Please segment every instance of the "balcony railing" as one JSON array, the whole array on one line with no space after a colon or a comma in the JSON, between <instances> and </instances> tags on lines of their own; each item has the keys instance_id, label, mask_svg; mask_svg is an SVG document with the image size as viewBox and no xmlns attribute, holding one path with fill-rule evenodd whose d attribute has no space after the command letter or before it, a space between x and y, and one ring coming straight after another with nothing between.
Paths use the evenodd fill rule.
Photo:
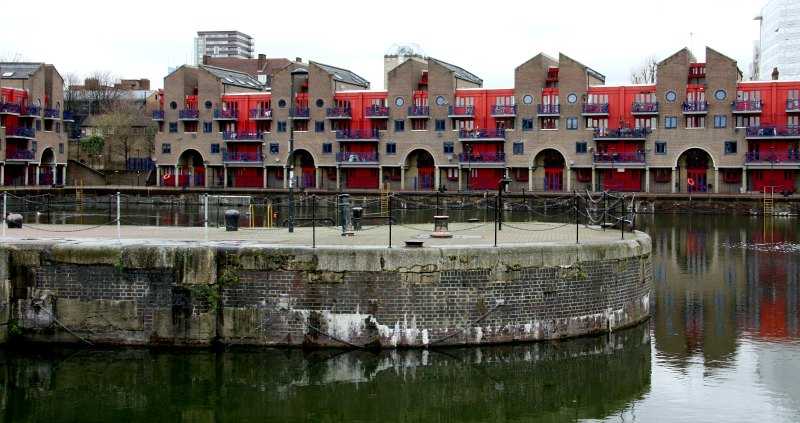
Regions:
<instances>
[{"instance_id":1,"label":"balcony railing","mask_svg":"<svg viewBox=\"0 0 800 423\"><path fill-rule=\"evenodd\" d=\"M683 102L683 113L707 113L708 109L708 101L694 101L692 102Z\"/></svg>"},{"instance_id":2,"label":"balcony railing","mask_svg":"<svg viewBox=\"0 0 800 423\"><path fill-rule=\"evenodd\" d=\"M748 152L745 159L746 163L762 162L777 163L800 163L800 151L796 150L790 150L781 152L767 151L766 152L752 151Z\"/></svg>"},{"instance_id":3,"label":"balcony railing","mask_svg":"<svg viewBox=\"0 0 800 423\"><path fill-rule=\"evenodd\" d=\"M659 110L659 102L633 102L632 105L632 110L631 110L633 114L657 114Z\"/></svg>"},{"instance_id":4,"label":"balcony railing","mask_svg":"<svg viewBox=\"0 0 800 423\"><path fill-rule=\"evenodd\" d=\"M732 102L732 113L761 113L763 104L762 101L758 100L738 101L739 100Z\"/></svg>"},{"instance_id":5,"label":"balcony railing","mask_svg":"<svg viewBox=\"0 0 800 423\"><path fill-rule=\"evenodd\" d=\"M268 108L261 109L255 108L257 109L250 109L250 118L257 120L267 120L272 119L272 109Z\"/></svg>"},{"instance_id":6,"label":"balcony railing","mask_svg":"<svg viewBox=\"0 0 800 423\"><path fill-rule=\"evenodd\" d=\"M6 132L6 136L9 137L32 138L35 138L35 134L36 132L34 128L20 127L14 128L8 128Z\"/></svg>"},{"instance_id":7,"label":"balcony railing","mask_svg":"<svg viewBox=\"0 0 800 423\"><path fill-rule=\"evenodd\" d=\"M466 163L498 163L505 162L505 154L501 152L494 153L459 153L459 161Z\"/></svg>"},{"instance_id":8,"label":"balcony railing","mask_svg":"<svg viewBox=\"0 0 800 423\"><path fill-rule=\"evenodd\" d=\"M582 109L582 114L588 114L601 115L608 114L609 110L609 103L584 103Z\"/></svg>"},{"instance_id":9,"label":"balcony railing","mask_svg":"<svg viewBox=\"0 0 800 423\"><path fill-rule=\"evenodd\" d=\"M252 141L263 140L263 134L259 132L244 132L230 131L226 131L222 133L223 137L223 140L230 141Z\"/></svg>"},{"instance_id":10,"label":"balcony railing","mask_svg":"<svg viewBox=\"0 0 800 423\"><path fill-rule=\"evenodd\" d=\"M449 116L454 117L472 117L474 114L474 106L449 106Z\"/></svg>"},{"instance_id":11,"label":"balcony railing","mask_svg":"<svg viewBox=\"0 0 800 423\"><path fill-rule=\"evenodd\" d=\"M294 112L293 118L298 119L305 119L309 118L310 114L310 109L307 107L303 107L297 106L299 107L295 107Z\"/></svg>"},{"instance_id":12,"label":"balcony railing","mask_svg":"<svg viewBox=\"0 0 800 423\"><path fill-rule=\"evenodd\" d=\"M601 152L593 155L593 163L610 163L612 164L617 163L645 163L645 152L619 152L607 153Z\"/></svg>"},{"instance_id":13,"label":"balcony railing","mask_svg":"<svg viewBox=\"0 0 800 423\"><path fill-rule=\"evenodd\" d=\"M183 109L179 111L179 119L184 120L197 120L199 117L199 111L196 109Z\"/></svg>"},{"instance_id":14,"label":"balcony railing","mask_svg":"<svg viewBox=\"0 0 800 423\"><path fill-rule=\"evenodd\" d=\"M36 153L32 150L8 150L6 153L6 160L33 160Z\"/></svg>"},{"instance_id":15,"label":"balcony railing","mask_svg":"<svg viewBox=\"0 0 800 423\"><path fill-rule=\"evenodd\" d=\"M754 126L746 128L746 136L753 138L786 137L795 138L800 136L800 126L794 125L788 126Z\"/></svg>"},{"instance_id":16,"label":"balcony railing","mask_svg":"<svg viewBox=\"0 0 800 423\"><path fill-rule=\"evenodd\" d=\"M614 129L604 128L596 128L594 131L594 139L644 139L651 132L651 128L618 128Z\"/></svg>"},{"instance_id":17,"label":"balcony railing","mask_svg":"<svg viewBox=\"0 0 800 423\"><path fill-rule=\"evenodd\" d=\"M340 163L370 163L379 161L379 152L338 152L336 155L336 161Z\"/></svg>"},{"instance_id":18,"label":"balcony railing","mask_svg":"<svg viewBox=\"0 0 800 423\"><path fill-rule=\"evenodd\" d=\"M474 130L460 129L459 132L459 139L464 140L475 140L498 139L505 140L505 129L478 129Z\"/></svg>"},{"instance_id":19,"label":"balcony railing","mask_svg":"<svg viewBox=\"0 0 800 423\"><path fill-rule=\"evenodd\" d=\"M789 99L787 100L786 101L786 112L800 112L800 99Z\"/></svg>"},{"instance_id":20,"label":"balcony railing","mask_svg":"<svg viewBox=\"0 0 800 423\"><path fill-rule=\"evenodd\" d=\"M493 105L491 111L491 116L516 116L517 109L516 105Z\"/></svg>"},{"instance_id":21,"label":"balcony railing","mask_svg":"<svg viewBox=\"0 0 800 423\"><path fill-rule=\"evenodd\" d=\"M164 120L165 114L166 113L162 110L156 110L152 112L152 119L155 120Z\"/></svg>"},{"instance_id":22,"label":"balcony railing","mask_svg":"<svg viewBox=\"0 0 800 423\"><path fill-rule=\"evenodd\" d=\"M423 117L427 118L430 114L430 110L429 106L409 106L408 109L408 116L413 118L414 117L423 118Z\"/></svg>"},{"instance_id":23,"label":"balcony railing","mask_svg":"<svg viewBox=\"0 0 800 423\"><path fill-rule=\"evenodd\" d=\"M21 106L20 105L16 103L0 102L0 113L13 114L19 114L21 110Z\"/></svg>"},{"instance_id":24,"label":"balcony railing","mask_svg":"<svg viewBox=\"0 0 800 423\"><path fill-rule=\"evenodd\" d=\"M389 108L385 106L367 106L365 109L365 116L369 118L383 118L389 116Z\"/></svg>"},{"instance_id":25,"label":"balcony railing","mask_svg":"<svg viewBox=\"0 0 800 423\"><path fill-rule=\"evenodd\" d=\"M234 120L238 119L238 110L215 109L213 113L213 118L217 120Z\"/></svg>"},{"instance_id":26,"label":"balcony railing","mask_svg":"<svg viewBox=\"0 0 800 423\"><path fill-rule=\"evenodd\" d=\"M379 133L378 129L350 129L348 130L340 130L336 131L336 139L343 140L377 140L379 137Z\"/></svg>"},{"instance_id":27,"label":"balcony railing","mask_svg":"<svg viewBox=\"0 0 800 423\"><path fill-rule=\"evenodd\" d=\"M261 152L243 152L231 151L223 150L223 161L226 162L257 163L263 162L263 157Z\"/></svg>"},{"instance_id":28,"label":"balcony railing","mask_svg":"<svg viewBox=\"0 0 800 423\"><path fill-rule=\"evenodd\" d=\"M41 115L41 107L33 106L29 105L23 109L21 115L26 116L37 117Z\"/></svg>"},{"instance_id":29,"label":"balcony railing","mask_svg":"<svg viewBox=\"0 0 800 423\"><path fill-rule=\"evenodd\" d=\"M326 109L326 117L334 119L348 119L352 117L352 112L351 108L347 107L331 107Z\"/></svg>"},{"instance_id":30,"label":"balcony railing","mask_svg":"<svg viewBox=\"0 0 800 423\"><path fill-rule=\"evenodd\" d=\"M66 121L74 121L74 119L73 112L69 111L63 111L63 120Z\"/></svg>"},{"instance_id":31,"label":"balcony railing","mask_svg":"<svg viewBox=\"0 0 800 423\"><path fill-rule=\"evenodd\" d=\"M56 119L60 118L60 110L56 109L51 109L45 108L43 112L44 118L47 119Z\"/></svg>"},{"instance_id":32,"label":"balcony railing","mask_svg":"<svg viewBox=\"0 0 800 423\"><path fill-rule=\"evenodd\" d=\"M537 107L537 113L540 115L560 115L560 105L556 104L539 104Z\"/></svg>"}]
</instances>

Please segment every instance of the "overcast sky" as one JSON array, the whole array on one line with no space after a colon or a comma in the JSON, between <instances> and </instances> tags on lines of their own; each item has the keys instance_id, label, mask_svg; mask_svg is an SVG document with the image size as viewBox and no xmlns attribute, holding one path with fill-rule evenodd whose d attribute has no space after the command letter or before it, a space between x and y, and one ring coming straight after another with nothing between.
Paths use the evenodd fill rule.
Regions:
<instances>
[{"instance_id":1,"label":"overcast sky","mask_svg":"<svg viewBox=\"0 0 800 423\"><path fill-rule=\"evenodd\" d=\"M110 71L119 78L150 78L153 88L161 87L168 68L193 61L193 38L198 30L236 29L254 36L256 51L271 57L300 57L351 69L371 81L373 89L383 87L382 57L395 44L417 44L423 53L462 66L484 79L486 88L512 87L514 68L540 51L556 56L560 51L606 75L608 84L628 83L630 70L649 55L661 59L687 45L702 61L706 44L737 60L746 74L752 57L753 43L758 37L758 23L753 20L766 0L662 0L578 1L574 0L538 1L441 1L430 0L358 1L205 1L142 0L125 2L75 0L67 1L46 0L38 2L9 2L2 7L5 18L0 28L0 58L16 57L55 64L61 73L73 72L83 76L95 70Z\"/></svg>"}]
</instances>

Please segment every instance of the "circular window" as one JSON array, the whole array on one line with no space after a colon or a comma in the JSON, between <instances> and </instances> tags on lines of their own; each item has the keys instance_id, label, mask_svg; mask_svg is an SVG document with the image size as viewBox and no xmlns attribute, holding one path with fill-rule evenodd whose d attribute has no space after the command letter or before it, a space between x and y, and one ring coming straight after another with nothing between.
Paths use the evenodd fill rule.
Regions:
<instances>
[{"instance_id":1,"label":"circular window","mask_svg":"<svg viewBox=\"0 0 800 423\"><path fill-rule=\"evenodd\" d=\"M205 108L207 109L211 109L212 107L212 102L208 100L206 100L204 104Z\"/></svg>"},{"instance_id":2,"label":"circular window","mask_svg":"<svg viewBox=\"0 0 800 423\"><path fill-rule=\"evenodd\" d=\"M725 90L720 89L714 92L716 93L714 94L715 98L719 101L721 101L725 100L727 95Z\"/></svg>"},{"instance_id":3,"label":"circular window","mask_svg":"<svg viewBox=\"0 0 800 423\"><path fill-rule=\"evenodd\" d=\"M316 101L316 105L318 108L322 108L324 105L324 101L321 99L317 99Z\"/></svg>"},{"instance_id":4,"label":"circular window","mask_svg":"<svg viewBox=\"0 0 800 423\"><path fill-rule=\"evenodd\" d=\"M533 102L533 97L530 95L525 95L523 98L523 103L526 104L532 104Z\"/></svg>"},{"instance_id":5,"label":"circular window","mask_svg":"<svg viewBox=\"0 0 800 423\"><path fill-rule=\"evenodd\" d=\"M404 99L401 97L396 97L395 101L395 105L398 107L402 107L404 104Z\"/></svg>"},{"instance_id":6,"label":"circular window","mask_svg":"<svg viewBox=\"0 0 800 423\"><path fill-rule=\"evenodd\" d=\"M443 106L446 104L446 100L443 96L439 95L441 96L437 96L435 101L438 106Z\"/></svg>"},{"instance_id":7,"label":"circular window","mask_svg":"<svg viewBox=\"0 0 800 423\"><path fill-rule=\"evenodd\" d=\"M568 103L572 104L576 103L578 98L576 94L574 93L570 93L567 97L567 99Z\"/></svg>"},{"instance_id":8,"label":"circular window","mask_svg":"<svg viewBox=\"0 0 800 423\"><path fill-rule=\"evenodd\" d=\"M170 108L174 110L177 109L177 103L175 101L171 101L170 104Z\"/></svg>"},{"instance_id":9,"label":"circular window","mask_svg":"<svg viewBox=\"0 0 800 423\"><path fill-rule=\"evenodd\" d=\"M281 108L287 107L286 106L286 101L284 99L280 99L278 102L278 106Z\"/></svg>"},{"instance_id":10,"label":"circular window","mask_svg":"<svg viewBox=\"0 0 800 423\"><path fill-rule=\"evenodd\" d=\"M675 102L677 98L677 95L675 91L669 90L671 91L667 91L665 95L665 99L669 102Z\"/></svg>"}]
</instances>

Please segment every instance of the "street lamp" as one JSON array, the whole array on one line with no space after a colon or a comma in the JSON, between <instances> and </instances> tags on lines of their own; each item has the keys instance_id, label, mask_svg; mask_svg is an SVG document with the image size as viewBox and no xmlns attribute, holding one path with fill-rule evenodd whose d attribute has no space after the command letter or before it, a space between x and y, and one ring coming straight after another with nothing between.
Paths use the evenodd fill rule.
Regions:
<instances>
[{"instance_id":1,"label":"street lamp","mask_svg":"<svg viewBox=\"0 0 800 423\"><path fill-rule=\"evenodd\" d=\"M296 108L295 97L295 80L296 76L308 76L308 70L302 67L299 67L290 72L290 98L289 121L290 125L289 132L289 155L288 153L289 190L288 230L290 234L294 232L294 200L293 196L294 176L294 128L294 120Z\"/></svg>"}]
</instances>

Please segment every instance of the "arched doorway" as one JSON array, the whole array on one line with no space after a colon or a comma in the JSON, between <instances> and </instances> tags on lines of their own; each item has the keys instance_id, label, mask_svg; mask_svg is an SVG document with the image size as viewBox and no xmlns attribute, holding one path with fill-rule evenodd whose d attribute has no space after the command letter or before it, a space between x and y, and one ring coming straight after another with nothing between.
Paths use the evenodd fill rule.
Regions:
<instances>
[{"instance_id":1,"label":"arched doorway","mask_svg":"<svg viewBox=\"0 0 800 423\"><path fill-rule=\"evenodd\" d=\"M535 187L545 191L563 191L565 188L564 174L565 160L562 154L558 151L554 149L544 149L535 156L534 161L535 170L534 175L535 181L539 181Z\"/></svg>"},{"instance_id":2,"label":"arched doorway","mask_svg":"<svg viewBox=\"0 0 800 423\"><path fill-rule=\"evenodd\" d=\"M39 185L52 185L55 183L56 167L56 162L54 150L48 147L43 151L40 162L39 173Z\"/></svg>"},{"instance_id":3,"label":"arched doorway","mask_svg":"<svg viewBox=\"0 0 800 423\"><path fill-rule=\"evenodd\" d=\"M308 151L300 149L302 150L295 150L293 157L293 167L297 184L297 188L316 188L316 172L314 158Z\"/></svg>"},{"instance_id":4,"label":"arched doorway","mask_svg":"<svg viewBox=\"0 0 800 423\"><path fill-rule=\"evenodd\" d=\"M423 149L417 149L410 152L407 156L404 164L405 168L405 185L406 189L418 190L425 191L434 189L435 173L435 166L433 156L427 151Z\"/></svg>"},{"instance_id":5,"label":"arched doorway","mask_svg":"<svg viewBox=\"0 0 800 423\"><path fill-rule=\"evenodd\" d=\"M678 191L683 192L707 192L713 189L712 177L709 171L713 166L713 162L709 154L704 150L697 148L692 148L685 151L679 156L677 164L679 183Z\"/></svg>"},{"instance_id":6,"label":"arched doorway","mask_svg":"<svg viewBox=\"0 0 800 423\"><path fill-rule=\"evenodd\" d=\"M205 169L203 157L197 150L190 149L183 152L179 157L178 164L177 186L184 187L198 186L201 187L205 186Z\"/></svg>"}]
</instances>

